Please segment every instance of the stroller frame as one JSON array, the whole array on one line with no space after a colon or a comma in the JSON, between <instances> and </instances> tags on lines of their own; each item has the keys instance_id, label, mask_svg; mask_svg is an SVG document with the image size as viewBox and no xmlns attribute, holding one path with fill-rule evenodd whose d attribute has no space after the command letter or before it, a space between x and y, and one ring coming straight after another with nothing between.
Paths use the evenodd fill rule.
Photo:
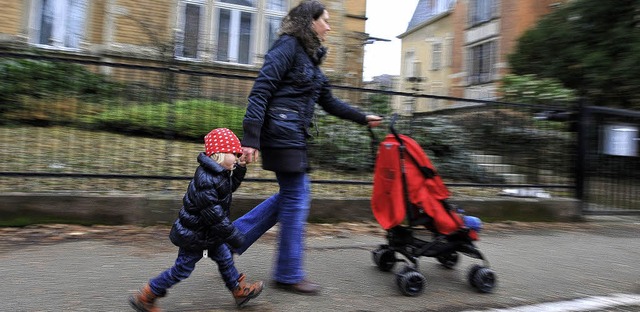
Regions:
<instances>
[{"instance_id":1,"label":"stroller frame","mask_svg":"<svg viewBox=\"0 0 640 312\"><path fill-rule=\"evenodd\" d=\"M408 190L407 173L405 169L406 156L413 158L407 151L403 140L394 127L398 115L394 113L389 126L390 130L397 141L400 161L400 173L408 225L397 225L387 230L386 237L388 244L382 244L372 252L373 260L379 269L386 272L391 271L397 262L408 263L396 275L396 282L402 293L407 296L416 296L422 292L425 284L425 278L419 271L419 257L435 257L446 269L453 269L459 261L459 253L482 261L483 265L474 264L468 271L467 278L470 285L481 293L488 293L493 291L496 283L495 273L490 268L489 262L475 245L469 234L470 229L459 223L457 230L447 234L438 233L432 225L433 218L425 213L411 202ZM449 215L460 212L459 209L445 200L439 201ZM434 236L432 240L422 239L414 236L414 232L420 231L429 232ZM429 178L435 176L435 171L421 166L420 170L425 177ZM404 258L397 258L396 253L401 254ZM425 226L420 229L416 226ZM459 220L452 217L453 221Z\"/></svg>"}]
</instances>

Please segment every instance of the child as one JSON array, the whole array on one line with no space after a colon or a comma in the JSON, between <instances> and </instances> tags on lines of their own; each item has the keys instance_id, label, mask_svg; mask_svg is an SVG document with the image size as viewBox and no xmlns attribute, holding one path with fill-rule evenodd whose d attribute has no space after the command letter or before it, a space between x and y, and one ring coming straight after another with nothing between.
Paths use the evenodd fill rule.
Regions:
<instances>
[{"instance_id":1,"label":"child","mask_svg":"<svg viewBox=\"0 0 640 312\"><path fill-rule=\"evenodd\" d=\"M197 262L208 255L216 263L227 288L231 291L237 306L241 307L251 299L257 297L263 289L263 281L250 284L246 283L244 274L239 274L234 265L233 257L227 244L235 248L240 247L244 240L244 235L229 221L229 211L233 192L238 188L246 172L245 162L241 155L242 151L240 141L230 129L220 128L213 130L205 136L205 152L198 154L199 165L183 199L183 205L173 225L169 236L172 243L179 247L177 258L173 266L151 280L135 295L129 298L130 304L138 311L160 311L155 304L155 300L166 295L167 289L190 276Z\"/></svg>"}]
</instances>

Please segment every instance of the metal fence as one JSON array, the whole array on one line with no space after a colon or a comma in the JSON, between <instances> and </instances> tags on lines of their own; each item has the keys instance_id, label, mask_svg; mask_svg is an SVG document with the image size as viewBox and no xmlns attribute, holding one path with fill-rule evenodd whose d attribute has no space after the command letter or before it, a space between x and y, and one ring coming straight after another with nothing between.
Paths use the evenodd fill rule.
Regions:
<instances>
[{"instance_id":1,"label":"metal fence","mask_svg":"<svg viewBox=\"0 0 640 312\"><path fill-rule=\"evenodd\" d=\"M640 214L640 161L638 148L639 142L640 112L635 111L591 106L580 109L580 132L579 167L578 187L582 201L584 214Z\"/></svg>"},{"instance_id":2,"label":"metal fence","mask_svg":"<svg viewBox=\"0 0 640 312\"><path fill-rule=\"evenodd\" d=\"M0 91L2 121L0 127L0 192L121 192L126 193L183 192L197 165L195 158L202 149L202 138L211 128L228 127L242 137L241 121L254 77L208 72L178 66L160 67L3 54L1 71L4 75ZM592 141L579 143L578 125L589 117L571 117L569 122L540 117L549 112L563 111L572 116L585 116L571 106L543 106L427 95L335 85L333 93L365 111L385 116L398 111L402 114L397 129L418 141L454 193L473 196L582 197L593 199L593 187L599 190L610 188L618 177L630 185L637 173L637 157L623 158L633 164L632 170L616 167L618 156L602 156L608 166L592 166ZM314 191L340 196L367 197L370 193L376 145L388 132L385 124L373 131L372 137L365 127L331 117L318 108L310 149ZM274 189L273 174L251 166L246 181L238 192L270 194ZM622 190L616 186L614 193L600 192L599 199L639 193L632 187ZM603 114L592 122L605 123ZM405 109L420 106L421 112ZM609 177L598 170L609 170ZM610 206L605 199L602 206ZM620 171L627 175L613 174Z\"/></svg>"}]
</instances>

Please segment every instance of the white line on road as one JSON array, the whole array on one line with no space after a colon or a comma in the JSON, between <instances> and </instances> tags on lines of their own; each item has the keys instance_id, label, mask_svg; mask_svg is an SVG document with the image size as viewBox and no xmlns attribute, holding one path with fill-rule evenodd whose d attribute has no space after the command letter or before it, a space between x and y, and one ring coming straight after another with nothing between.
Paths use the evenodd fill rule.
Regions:
<instances>
[{"instance_id":1,"label":"white line on road","mask_svg":"<svg viewBox=\"0 0 640 312\"><path fill-rule=\"evenodd\" d=\"M510 308L500 309L466 311L464 312L542 312L579 312L592 311L598 309L612 308L618 306L631 306L640 305L640 295L636 294L614 294L610 296L595 296L572 300L556 302L551 302Z\"/></svg>"}]
</instances>

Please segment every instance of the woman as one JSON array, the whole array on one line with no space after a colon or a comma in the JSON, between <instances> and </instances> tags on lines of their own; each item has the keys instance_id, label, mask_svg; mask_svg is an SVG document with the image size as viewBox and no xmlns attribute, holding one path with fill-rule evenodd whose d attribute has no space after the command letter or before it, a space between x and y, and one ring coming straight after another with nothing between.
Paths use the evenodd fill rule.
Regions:
<instances>
[{"instance_id":1,"label":"woman","mask_svg":"<svg viewBox=\"0 0 640 312\"><path fill-rule=\"evenodd\" d=\"M254 242L276 223L280 222L279 248L274 275L275 287L304 294L318 294L320 286L306 279L303 264L305 227L310 205L310 186L308 173L307 144L308 132L316 103L330 114L364 125L379 126L382 117L371 115L366 115L333 96L326 77L319 67L325 56L327 49L321 45L330 29L328 12L318 0L304 0L283 19L279 37L266 55L264 63L252 89L243 123L244 133L242 141L242 149L248 163L255 162L262 153L262 168L275 172L280 190L275 194L238 219L234 223L239 230L245 233L246 240L244 245L234 251L241 254Z\"/></svg>"}]
</instances>

